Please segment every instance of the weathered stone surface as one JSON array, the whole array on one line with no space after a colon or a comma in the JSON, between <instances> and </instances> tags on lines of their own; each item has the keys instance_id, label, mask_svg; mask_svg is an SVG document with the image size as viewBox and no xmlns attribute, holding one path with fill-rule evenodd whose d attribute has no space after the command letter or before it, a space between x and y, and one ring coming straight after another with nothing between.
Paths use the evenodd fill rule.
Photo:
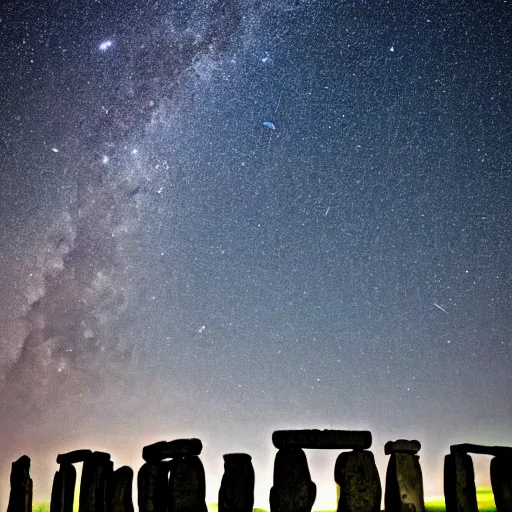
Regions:
<instances>
[{"instance_id":1,"label":"weathered stone surface","mask_svg":"<svg viewBox=\"0 0 512 512\"><path fill-rule=\"evenodd\" d=\"M445 456L444 467L444 490L446 505L446 512L478 512L473 463L471 457L464 453L452 453Z\"/></svg>"},{"instance_id":2,"label":"weathered stone surface","mask_svg":"<svg viewBox=\"0 0 512 512\"><path fill-rule=\"evenodd\" d=\"M491 483L497 512L512 512L512 457L500 455L502 456L495 457L491 460L490 469Z\"/></svg>"},{"instance_id":3,"label":"weathered stone surface","mask_svg":"<svg viewBox=\"0 0 512 512\"><path fill-rule=\"evenodd\" d=\"M198 455L202 452L202 442L198 439L193 438L189 439L178 439L171 441L162 441L143 447L142 458L147 462L158 462L165 459L170 458Z\"/></svg>"},{"instance_id":4,"label":"weathered stone surface","mask_svg":"<svg viewBox=\"0 0 512 512\"><path fill-rule=\"evenodd\" d=\"M491 446L479 445L464 443L465 444L450 445L450 453L457 453L466 454L471 453L478 454L482 454L494 456L503 456L512 457L512 447L498 446Z\"/></svg>"},{"instance_id":5,"label":"weathered stone surface","mask_svg":"<svg viewBox=\"0 0 512 512\"><path fill-rule=\"evenodd\" d=\"M67 463L63 463L55 474L51 493L50 512L73 512L73 506L76 477L76 470L72 464Z\"/></svg>"},{"instance_id":6,"label":"weathered stone surface","mask_svg":"<svg viewBox=\"0 0 512 512\"><path fill-rule=\"evenodd\" d=\"M380 480L373 453L369 451L354 451L340 454L336 461L334 474L335 480L339 487L339 499L337 508L338 512L379 512L380 508L382 493Z\"/></svg>"},{"instance_id":7,"label":"weathered stone surface","mask_svg":"<svg viewBox=\"0 0 512 512\"><path fill-rule=\"evenodd\" d=\"M171 463L171 470L169 480L169 510L172 512L206 512L207 510L205 499L206 492L204 468L200 459L196 456L186 456L188 457L174 459Z\"/></svg>"},{"instance_id":8,"label":"weathered stone surface","mask_svg":"<svg viewBox=\"0 0 512 512\"><path fill-rule=\"evenodd\" d=\"M113 470L113 463L109 460L111 455L100 452L92 452L94 453L83 462L82 476L81 478L79 504L79 512L106 512L106 503L105 498L106 482Z\"/></svg>"},{"instance_id":9,"label":"weathered stone surface","mask_svg":"<svg viewBox=\"0 0 512 512\"><path fill-rule=\"evenodd\" d=\"M93 452L87 449L79 449L81 450L76 450L62 454L58 454L57 459L57 464L68 464L79 463L84 461L91 456Z\"/></svg>"},{"instance_id":10,"label":"weathered stone surface","mask_svg":"<svg viewBox=\"0 0 512 512\"><path fill-rule=\"evenodd\" d=\"M32 512L32 503L33 483L29 473L30 469L30 458L24 455L12 464L10 479L10 485L11 487L7 512Z\"/></svg>"},{"instance_id":11,"label":"weathered stone surface","mask_svg":"<svg viewBox=\"0 0 512 512\"><path fill-rule=\"evenodd\" d=\"M218 504L219 512L252 512L254 503L254 493L255 475L251 460L251 456L244 453L224 454L224 474L222 478L219 494Z\"/></svg>"},{"instance_id":12,"label":"weathered stone surface","mask_svg":"<svg viewBox=\"0 0 512 512\"><path fill-rule=\"evenodd\" d=\"M416 440L408 440L400 439L396 441L389 441L385 444L384 451L387 456L395 452L402 452L407 453L414 454L418 453L421 448L420 442Z\"/></svg>"},{"instance_id":13,"label":"weathered stone surface","mask_svg":"<svg viewBox=\"0 0 512 512\"><path fill-rule=\"evenodd\" d=\"M160 462L155 464L149 463L144 464L139 470L137 483L138 487L138 500L139 512L166 512L168 507L169 463Z\"/></svg>"},{"instance_id":14,"label":"weathered stone surface","mask_svg":"<svg viewBox=\"0 0 512 512\"><path fill-rule=\"evenodd\" d=\"M372 442L372 437L371 432L367 431L327 430L287 430L275 431L272 436L273 445L277 448L328 449L358 449L362 450L370 447Z\"/></svg>"},{"instance_id":15,"label":"weathered stone surface","mask_svg":"<svg viewBox=\"0 0 512 512\"><path fill-rule=\"evenodd\" d=\"M127 466L122 466L111 474L107 481L106 496L106 512L133 512L134 510L132 496L133 470Z\"/></svg>"},{"instance_id":16,"label":"weathered stone surface","mask_svg":"<svg viewBox=\"0 0 512 512\"><path fill-rule=\"evenodd\" d=\"M273 486L270 491L270 508L271 512L310 512L313 506L316 496L316 485L312 482L306 456L304 452L301 448L283 448L277 452L274 465Z\"/></svg>"},{"instance_id":17,"label":"weathered stone surface","mask_svg":"<svg viewBox=\"0 0 512 512\"><path fill-rule=\"evenodd\" d=\"M385 503L385 510L388 512L424 512L425 508L424 503L423 483L421 467L420 468L419 457L410 453L398 452L392 453L388 464L386 476Z\"/></svg>"}]
</instances>

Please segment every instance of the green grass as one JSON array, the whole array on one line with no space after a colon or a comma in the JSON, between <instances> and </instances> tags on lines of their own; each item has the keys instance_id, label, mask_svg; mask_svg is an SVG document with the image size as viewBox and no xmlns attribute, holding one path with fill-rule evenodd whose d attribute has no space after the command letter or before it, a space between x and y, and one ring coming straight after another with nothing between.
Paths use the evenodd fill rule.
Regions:
<instances>
[{"instance_id":1,"label":"green grass","mask_svg":"<svg viewBox=\"0 0 512 512\"><path fill-rule=\"evenodd\" d=\"M40 502L36 504L33 504L32 512L49 512L50 508L50 503L48 502Z\"/></svg>"},{"instance_id":2,"label":"green grass","mask_svg":"<svg viewBox=\"0 0 512 512\"><path fill-rule=\"evenodd\" d=\"M496 512L496 508L492 489L488 486L477 486L477 500L479 512ZM425 498L425 507L427 512L445 512L446 509L444 497L437 496L435 497Z\"/></svg>"}]
</instances>

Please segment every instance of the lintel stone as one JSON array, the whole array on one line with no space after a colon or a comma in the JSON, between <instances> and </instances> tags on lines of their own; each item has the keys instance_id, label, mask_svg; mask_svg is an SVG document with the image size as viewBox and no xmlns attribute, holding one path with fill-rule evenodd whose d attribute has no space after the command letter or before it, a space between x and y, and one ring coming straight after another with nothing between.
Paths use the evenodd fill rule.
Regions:
<instances>
[{"instance_id":1,"label":"lintel stone","mask_svg":"<svg viewBox=\"0 0 512 512\"><path fill-rule=\"evenodd\" d=\"M363 450L369 448L372 442L372 436L370 431L331 430L327 429L323 430L315 430L285 430L275 431L272 436L272 440L275 447L279 449L286 448L319 449L346 449Z\"/></svg>"},{"instance_id":2,"label":"lintel stone","mask_svg":"<svg viewBox=\"0 0 512 512\"><path fill-rule=\"evenodd\" d=\"M499 456L512 457L512 447L498 446L489 446L472 444L468 443L462 444L450 445L450 453L470 454L468 453L481 454L495 456Z\"/></svg>"},{"instance_id":3,"label":"lintel stone","mask_svg":"<svg viewBox=\"0 0 512 512\"><path fill-rule=\"evenodd\" d=\"M396 441L389 441L385 444L384 451L387 456L395 452L399 452L408 453L413 455L417 453L421 448L421 443L416 440L408 440L400 439Z\"/></svg>"},{"instance_id":4,"label":"lintel stone","mask_svg":"<svg viewBox=\"0 0 512 512\"><path fill-rule=\"evenodd\" d=\"M196 438L189 439L178 439L171 441L162 441L143 447L142 458L147 462L154 463L170 458L190 456L196 456L200 454L202 450L202 442Z\"/></svg>"},{"instance_id":5,"label":"lintel stone","mask_svg":"<svg viewBox=\"0 0 512 512\"><path fill-rule=\"evenodd\" d=\"M94 453L88 449L80 449L61 454L58 454L56 462L59 464L68 464L79 463L84 461Z\"/></svg>"}]
</instances>

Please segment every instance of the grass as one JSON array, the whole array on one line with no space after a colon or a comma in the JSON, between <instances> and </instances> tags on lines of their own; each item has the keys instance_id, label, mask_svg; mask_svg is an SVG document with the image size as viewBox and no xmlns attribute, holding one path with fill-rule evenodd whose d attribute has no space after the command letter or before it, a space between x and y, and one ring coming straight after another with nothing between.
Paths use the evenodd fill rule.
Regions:
<instances>
[{"instance_id":1,"label":"grass","mask_svg":"<svg viewBox=\"0 0 512 512\"><path fill-rule=\"evenodd\" d=\"M50 503L48 502L40 502L36 504L33 504L32 512L49 512L50 508Z\"/></svg>"},{"instance_id":2,"label":"grass","mask_svg":"<svg viewBox=\"0 0 512 512\"><path fill-rule=\"evenodd\" d=\"M492 489L488 486L477 486L477 500L479 512L496 512L496 508ZM446 509L445 504L444 497L440 496L433 496L435 497L425 498L425 507L427 512L445 512Z\"/></svg>"}]
</instances>

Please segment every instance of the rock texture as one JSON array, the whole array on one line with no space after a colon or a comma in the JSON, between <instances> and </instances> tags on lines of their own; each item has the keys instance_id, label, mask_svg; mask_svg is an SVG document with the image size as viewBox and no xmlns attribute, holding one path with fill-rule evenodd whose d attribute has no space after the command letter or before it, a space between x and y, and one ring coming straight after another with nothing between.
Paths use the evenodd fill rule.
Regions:
<instances>
[{"instance_id":1,"label":"rock texture","mask_svg":"<svg viewBox=\"0 0 512 512\"><path fill-rule=\"evenodd\" d=\"M224 472L221 483L218 502L219 512L252 512L254 503L254 493L255 475L251 460L251 456L243 453L224 454Z\"/></svg>"},{"instance_id":2,"label":"rock texture","mask_svg":"<svg viewBox=\"0 0 512 512\"><path fill-rule=\"evenodd\" d=\"M284 448L319 449L356 449L363 450L369 448L372 442L371 432L367 431L326 430L282 430L273 432L272 440L275 447L279 449Z\"/></svg>"},{"instance_id":3,"label":"rock texture","mask_svg":"<svg viewBox=\"0 0 512 512\"><path fill-rule=\"evenodd\" d=\"M382 492L379 475L375 462L373 454L369 451L352 451L354 452L343 453L339 455L336 461L334 474L335 480L339 487L339 499L337 508L338 512L380 512L380 508Z\"/></svg>"},{"instance_id":4,"label":"rock texture","mask_svg":"<svg viewBox=\"0 0 512 512\"><path fill-rule=\"evenodd\" d=\"M10 494L7 512L32 512L32 503L33 483L30 477L30 458L24 455L12 464L10 479Z\"/></svg>"},{"instance_id":5,"label":"rock texture","mask_svg":"<svg viewBox=\"0 0 512 512\"><path fill-rule=\"evenodd\" d=\"M446 505L446 512L478 512L473 463L471 457L465 453L459 453L455 452L445 456L444 469L444 490Z\"/></svg>"},{"instance_id":6,"label":"rock texture","mask_svg":"<svg viewBox=\"0 0 512 512\"><path fill-rule=\"evenodd\" d=\"M110 459L110 455L103 452L93 452L93 454L86 459L83 464L82 474L80 487L79 512L106 512L106 502L105 498L106 484L113 470L113 464Z\"/></svg>"},{"instance_id":7,"label":"rock texture","mask_svg":"<svg viewBox=\"0 0 512 512\"><path fill-rule=\"evenodd\" d=\"M490 469L491 483L495 501L497 512L512 512L512 457L500 455L491 459Z\"/></svg>"},{"instance_id":8,"label":"rock texture","mask_svg":"<svg viewBox=\"0 0 512 512\"><path fill-rule=\"evenodd\" d=\"M122 466L111 474L107 481L106 494L106 512L134 512L132 496L133 470L127 466Z\"/></svg>"},{"instance_id":9,"label":"rock texture","mask_svg":"<svg viewBox=\"0 0 512 512\"><path fill-rule=\"evenodd\" d=\"M61 463L59 470L55 474L52 487L50 507L50 512L73 512L73 505L76 480L76 471L73 465L69 463Z\"/></svg>"},{"instance_id":10,"label":"rock texture","mask_svg":"<svg viewBox=\"0 0 512 512\"><path fill-rule=\"evenodd\" d=\"M385 503L385 508L386 512L424 512L425 508L424 501L423 482L421 469L418 456L410 453L397 451L392 453L388 464L386 476Z\"/></svg>"},{"instance_id":11,"label":"rock texture","mask_svg":"<svg viewBox=\"0 0 512 512\"><path fill-rule=\"evenodd\" d=\"M169 473L169 467L167 463L160 462L155 464L147 463L140 468L137 481L138 489L138 502L139 512L167 512L168 508L168 495Z\"/></svg>"},{"instance_id":12,"label":"rock texture","mask_svg":"<svg viewBox=\"0 0 512 512\"><path fill-rule=\"evenodd\" d=\"M189 439L178 439L171 441L162 441L143 447L142 458L147 462L158 462L170 458L183 457L188 456L199 455L202 450L202 442L198 439L193 438Z\"/></svg>"},{"instance_id":13,"label":"rock texture","mask_svg":"<svg viewBox=\"0 0 512 512\"><path fill-rule=\"evenodd\" d=\"M310 512L313 506L316 496L316 485L312 482L307 462L306 456L303 450L299 448L283 448L278 451L276 455L274 467L273 486L270 491L270 508L271 512Z\"/></svg>"},{"instance_id":14,"label":"rock texture","mask_svg":"<svg viewBox=\"0 0 512 512\"><path fill-rule=\"evenodd\" d=\"M400 439L396 441L389 441L385 444L384 451L387 456L395 452L409 453L413 455L418 453L421 448L420 442L416 440L408 440Z\"/></svg>"}]
</instances>

